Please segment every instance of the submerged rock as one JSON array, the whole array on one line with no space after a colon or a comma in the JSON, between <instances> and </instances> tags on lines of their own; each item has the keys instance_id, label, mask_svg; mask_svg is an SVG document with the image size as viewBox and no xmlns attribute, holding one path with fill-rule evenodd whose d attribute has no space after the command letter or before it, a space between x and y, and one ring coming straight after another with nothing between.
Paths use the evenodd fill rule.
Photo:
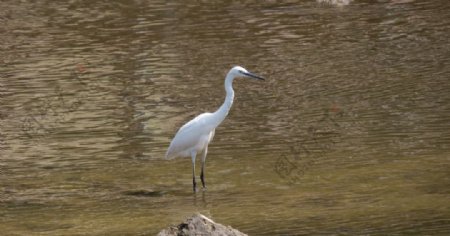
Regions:
<instances>
[{"instance_id":1,"label":"submerged rock","mask_svg":"<svg viewBox=\"0 0 450 236\"><path fill-rule=\"evenodd\" d=\"M235 236L247 236L247 235L237 230L232 228L229 226L225 226L221 224L216 223L203 215L199 214L195 214L177 226L172 226L168 228L161 231L157 236L192 236L203 235L222 236L226 236L230 235Z\"/></svg>"}]
</instances>

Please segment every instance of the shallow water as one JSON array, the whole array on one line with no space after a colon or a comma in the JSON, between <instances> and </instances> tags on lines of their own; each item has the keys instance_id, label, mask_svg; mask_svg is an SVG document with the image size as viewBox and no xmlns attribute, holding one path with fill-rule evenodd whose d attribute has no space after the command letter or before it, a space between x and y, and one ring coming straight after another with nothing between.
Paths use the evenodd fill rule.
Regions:
<instances>
[{"instance_id":1,"label":"shallow water","mask_svg":"<svg viewBox=\"0 0 450 236\"><path fill-rule=\"evenodd\" d=\"M228 1L217 3L182 3L159 1L12 1L0 1L1 41L0 66L0 231L10 235L153 235L169 225L178 223L196 211L252 235L366 234L370 235L403 234L446 234L450 232L450 82L450 3L446 1L353 1L346 5L335 5L322 1L267 1L263 3ZM191 166L189 158L165 161L163 157L171 139L181 125L201 112L213 111L224 101L223 78L232 65L240 65L268 79L264 82L241 79L235 81L236 100L228 117L218 129L209 150L206 170L207 192L192 193Z\"/></svg>"}]
</instances>

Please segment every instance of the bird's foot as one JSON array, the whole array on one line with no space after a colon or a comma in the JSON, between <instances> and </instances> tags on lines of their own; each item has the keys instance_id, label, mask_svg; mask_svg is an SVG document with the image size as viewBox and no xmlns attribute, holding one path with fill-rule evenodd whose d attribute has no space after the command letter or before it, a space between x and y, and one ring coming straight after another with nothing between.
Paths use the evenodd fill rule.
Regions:
<instances>
[{"instance_id":1,"label":"bird's foot","mask_svg":"<svg viewBox=\"0 0 450 236\"><path fill-rule=\"evenodd\" d=\"M203 179L202 177L202 190L205 191L207 190L206 184Z\"/></svg>"},{"instance_id":2,"label":"bird's foot","mask_svg":"<svg viewBox=\"0 0 450 236\"><path fill-rule=\"evenodd\" d=\"M203 171L202 172L200 177L202 185L202 186L205 191L206 188L206 183L205 183Z\"/></svg>"}]
</instances>

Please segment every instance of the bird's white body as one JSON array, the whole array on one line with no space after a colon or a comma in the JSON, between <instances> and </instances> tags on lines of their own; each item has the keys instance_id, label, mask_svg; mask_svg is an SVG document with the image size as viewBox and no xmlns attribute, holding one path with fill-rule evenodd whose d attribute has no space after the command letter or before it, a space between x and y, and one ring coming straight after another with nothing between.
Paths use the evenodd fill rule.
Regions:
<instances>
[{"instance_id":1,"label":"bird's white body","mask_svg":"<svg viewBox=\"0 0 450 236\"><path fill-rule=\"evenodd\" d=\"M201 153L208 145L212 141L215 131L216 126L212 125L214 117L212 113L203 113L187 123L181 127L175 136L170 145L166 155L166 159L172 159L178 157L191 157L191 153L194 151L197 153Z\"/></svg>"},{"instance_id":2,"label":"bird's white body","mask_svg":"<svg viewBox=\"0 0 450 236\"><path fill-rule=\"evenodd\" d=\"M228 73L225 79L225 83L226 97L224 102L218 110L212 113L203 113L187 123L180 128L171 142L165 157L167 159L171 159L179 157L192 157L193 173L193 179L194 191L196 191L195 172L195 163L196 155L202 153L202 165L201 178L203 186L205 189L204 177L203 179L204 167L207 153L208 145L212 140L215 134L215 130L222 122L228 114L233 102L234 96L234 91L232 87L233 80L237 77L246 77L259 79L263 80L264 79L250 73L245 69L239 66L234 66Z\"/></svg>"}]
</instances>

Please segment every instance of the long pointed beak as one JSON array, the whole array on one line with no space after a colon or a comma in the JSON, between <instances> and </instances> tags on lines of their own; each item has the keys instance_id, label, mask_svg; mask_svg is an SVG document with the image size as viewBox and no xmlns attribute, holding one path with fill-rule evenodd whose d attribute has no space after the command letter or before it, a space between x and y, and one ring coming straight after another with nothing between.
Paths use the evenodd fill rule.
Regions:
<instances>
[{"instance_id":1,"label":"long pointed beak","mask_svg":"<svg viewBox=\"0 0 450 236\"><path fill-rule=\"evenodd\" d=\"M242 74L244 74L246 76L250 78L252 78L260 80L265 80L264 78L256 75L249 72L242 72Z\"/></svg>"}]
</instances>

